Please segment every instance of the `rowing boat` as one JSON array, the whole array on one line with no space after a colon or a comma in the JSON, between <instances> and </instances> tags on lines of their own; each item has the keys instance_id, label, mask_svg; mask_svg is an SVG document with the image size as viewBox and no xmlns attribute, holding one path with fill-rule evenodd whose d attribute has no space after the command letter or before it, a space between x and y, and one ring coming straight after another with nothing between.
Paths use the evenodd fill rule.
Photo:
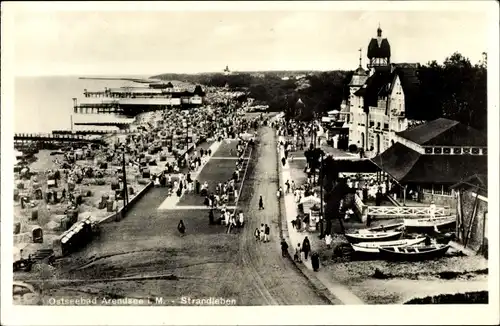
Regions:
<instances>
[{"instance_id":1,"label":"rowing boat","mask_svg":"<svg viewBox=\"0 0 500 326\"><path fill-rule=\"evenodd\" d=\"M388 231L393 231L400 228L404 227L404 223L393 223L395 224L382 225L370 228L365 229L361 229L357 232L360 233L381 232Z\"/></svg>"},{"instance_id":2,"label":"rowing boat","mask_svg":"<svg viewBox=\"0 0 500 326\"><path fill-rule=\"evenodd\" d=\"M357 233L345 234L345 238L346 237L350 243L369 242L373 242L390 241L399 239L402 235L402 231L395 231L393 232L379 232L361 233Z\"/></svg>"},{"instance_id":3,"label":"rowing boat","mask_svg":"<svg viewBox=\"0 0 500 326\"><path fill-rule=\"evenodd\" d=\"M419 238L413 239L404 239L391 241L379 242L362 242L355 244L351 244L354 251L364 253L379 253L379 248L384 247L399 247L412 246L423 242L426 239L423 237Z\"/></svg>"},{"instance_id":4,"label":"rowing boat","mask_svg":"<svg viewBox=\"0 0 500 326\"><path fill-rule=\"evenodd\" d=\"M404 219L404 227L420 228L424 228L441 227L445 226L450 225L456 222L456 217L454 216L449 216L445 217L434 217L430 218L412 219Z\"/></svg>"},{"instance_id":5,"label":"rowing boat","mask_svg":"<svg viewBox=\"0 0 500 326\"><path fill-rule=\"evenodd\" d=\"M429 246L417 246L395 247L380 247L379 250L381 257L387 260L427 260L439 258L445 255L448 250L450 246L447 244L434 244Z\"/></svg>"}]
</instances>

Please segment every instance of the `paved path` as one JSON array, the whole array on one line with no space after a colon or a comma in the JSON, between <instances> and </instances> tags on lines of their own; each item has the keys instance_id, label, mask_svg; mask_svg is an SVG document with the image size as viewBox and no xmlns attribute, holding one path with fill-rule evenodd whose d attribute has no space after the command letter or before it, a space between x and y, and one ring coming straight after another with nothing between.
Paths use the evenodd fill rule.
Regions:
<instances>
[{"instance_id":1,"label":"paved path","mask_svg":"<svg viewBox=\"0 0 500 326\"><path fill-rule=\"evenodd\" d=\"M278 189L278 181L275 132L269 127L264 127L259 130L259 141L254 152L254 159L250 161L249 174L242 191L239 204L243 207L246 218L246 223L240 245L240 252L246 265L253 269L256 281L272 304L294 304L309 305L328 304L329 302L315 292L306 278L300 273L289 259L281 256L279 228L279 218L280 208L279 203L276 199L276 193ZM263 223L271 226L270 243L261 243L256 241L252 233ZM259 195L262 195L264 203L264 210L258 210Z\"/></svg>"},{"instance_id":2,"label":"paved path","mask_svg":"<svg viewBox=\"0 0 500 326\"><path fill-rule=\"evenodd\" d=\"M362 300L360 299L347 288L340 284L332 282L327 274L326 270L320 268L319 271L314 274L325 287L337 298L345 304L364 304ZM293 248L295 248L299 242L302 245L305 235L299 232L292 227L291 221L295 219L298 213L297 206L293 193L284 194L284 199L289 243L293 244ZM284 166L280 165L282 189L285 189L284 183L288 180L293 180L290 173L290 167L288 161ZM310 270L313 271L310 258L307 260L302 259L303 264ZM284 157L284 152L282 148L280 152L280 157ZM308 237L315 236L317 234L309 235ZM283 140L281 135L279 141Z\"/></svg>"},{"instance_id":3,"label":"paved path","mask_svg":"<svg viewBox=\"0 0 500 326\"><path fill-rule=\"evenodd\" d=\"M199 297L220 297L237 300L238 305L322 305L330 303L315 292L308 281L290 260L281 256L278 222L279 204L275 197L278 178L274 135L269 127L260 130L261 139L252 154L245 181L238 205L244 211L245 227L228 234L222 225L208 225L208 214L197 207L193 209L157 210L169 190L160 187L149 190L120 222L104 225L100 237L78 252L58 262L61 273L58 279L66 277L82 280L80 284L64 285L53 285L47 296L61 296L74 298L89 295L139 298L163 297L168 304L179 305L181 296ZM271 241L267 243L256 242L252 232L263 222L271 225ZM185 221L187 232L183 237L178 234L177 224L181 218ZM258 210L259 194L264 196L265 210ZM161 275L174 274L175 279L153 279ZM140 277L141 281L131 280ZM98 282L104 278L108 281Z\"/></svg>"},{"instance_id":4,"label":"paved path","mask_svg":"<svg viewBox=\"0 0 500 326\"><path fill-rule=\"evenodd\" d=\"M212 157L209 159L216 160L239 160L239 157ZM242 159L246 160L250 159L249 157L245 157Z\"/></svg>"},{"instance_id":5,"label":"paved path","mask_svg":"<svg viewBox=\"0 0 500 326\"><path fill-rule=\"evenodd\" d=\"M172 195L168 196L167 197L161 204L158 208L160 210L165 210L174 209L178 204L184 195L185 191L182 192L181 196L177 196L176 194L178 187L174 188L176 189L172 189ZM208 162L210 158L209 158L201 164L197 171L191 173L191 178L192 178L194 182L205 166ZM215 142L206 150L210 149L213 153L220 147L221 143L222 142Z\"/></svg>"}]
</instances>

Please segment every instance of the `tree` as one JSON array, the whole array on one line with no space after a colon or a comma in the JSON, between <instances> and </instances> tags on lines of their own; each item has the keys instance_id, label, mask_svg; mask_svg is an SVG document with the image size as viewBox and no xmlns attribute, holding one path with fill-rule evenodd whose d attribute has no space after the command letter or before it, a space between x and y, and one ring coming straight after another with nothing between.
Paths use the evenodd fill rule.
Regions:
<instances>
[{"instance_id":1,"label":"tree","mask_svg":"<svg viewBox=\"0 0 500 326\"><path fill-rule=\"evenodd\" d=\"M432 120L440 117L444 117L458 121L475 128L486 132L487 122L487 87L486 83L487 77L487 56L484 52L482 61L475 65L472 65L469 59L456 52L444 60L443 64L439 65L436 61L432 61L425 66L420 67L418 75L420 84L419 95L425 105L419 108L418 112L407 112L407 117L420 120Z\"/></svg>"}]
</instances>

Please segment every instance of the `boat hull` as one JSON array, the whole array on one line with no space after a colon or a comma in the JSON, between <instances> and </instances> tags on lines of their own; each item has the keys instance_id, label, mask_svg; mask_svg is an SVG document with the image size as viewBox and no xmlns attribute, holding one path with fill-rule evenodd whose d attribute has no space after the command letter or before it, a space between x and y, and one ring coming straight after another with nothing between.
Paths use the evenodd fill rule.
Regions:
<instances>
[{"instance_id":1,"label":"boat hull","mask_svg":"<svg viewBox=\"0 0 500 326\"><path fill-rule=\"evenodd\" d=\"M400 228L404 227L404 223L394 223L396 224L391 224L387 225L374 227L366 229L363 229L358 232L362 233L374 232L389 231L393 231Z\"/></svg>"},{"instance_id":2,"label":"boat hull","mask_svg":"<svg viewBox=\"0 0 500 326\"><path fill-rule=\"evenodd\" d=\"M434 219L418 219L414 220L410 219L405 219L404 222L404 226L407 228L427 228L442 227L449 226L457 222L455 218L436 218Z\"/></svg>"},{"instance_id":3,"label":"boat hull","mask_svg":"<svg viewBox=\"0 0 500 326\"><path fill-rule=\"evenodd\" d=\"M389 233L380 233L358 234L345 234L345 236L350 243L369 242L379 242L397 240L401 238L402 232L391 232Z\"/></svg>"},{"instance_id":4,"label":"boat hull","mask_svg":"<svg viewBox=\"0 0 500 326\"><path fill-rule=\"evenodd\" d=\"M412 246L416 245L425 241L425 238L419 238L415 239L407 239L390 241L382 242L360 242L356 244L351 244L354 251L360 253L377 254L380 252L379 249L381 247L399 247Z\"/></svg>"},{"instance_id":5,"label":"boat hull","mask_svg":"<svg viewBox=\"0 0 500 326\"><path fill-rule=\"evenodd\" d=\"M437 259L443 257L449 249L450 245L443 245L445 246L435 247L435 249L426 251L422 251L426 247L416 247L412 246L403 248L401 251L397 251L389 250L389 248L379 248L380 255L383 259L393 261L417 261ZM410 253L406 252L409 247L411 249L416 248L420 250L420 252L414 252Z\"/></svg>"}]
</instances>

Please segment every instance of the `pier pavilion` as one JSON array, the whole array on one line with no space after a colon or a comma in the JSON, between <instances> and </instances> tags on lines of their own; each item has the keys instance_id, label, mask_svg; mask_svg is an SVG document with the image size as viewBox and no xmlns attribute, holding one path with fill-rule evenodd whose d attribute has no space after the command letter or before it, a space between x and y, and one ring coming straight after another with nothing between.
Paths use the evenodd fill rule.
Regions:
<instances>
[{"instance_id":1,"label":"pier pavilion","mask_svg":"<svg viewBox=\"0 0 500 326\"><path fill-rule=\"evenodd\" d=\"M437 204L456 206L451 186L475 174L487 174L487 136L481 132L456 121L441 118L407 130L397 133L395 138L397 142L384 152L370 160L391 180L399 186L400 194L397 198L398 203L422 204L427 205L433 201Z\"/></svg>"}]
</instances>

